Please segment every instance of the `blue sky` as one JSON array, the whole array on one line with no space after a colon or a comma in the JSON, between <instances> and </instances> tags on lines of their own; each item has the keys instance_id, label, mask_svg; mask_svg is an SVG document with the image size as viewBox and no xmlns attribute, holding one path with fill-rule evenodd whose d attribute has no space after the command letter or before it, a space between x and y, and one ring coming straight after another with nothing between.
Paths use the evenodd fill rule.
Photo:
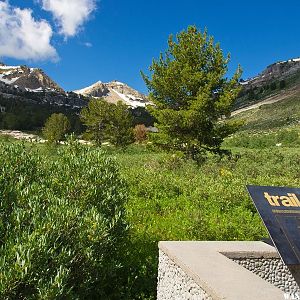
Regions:
<instances>
[{"instance_id":1,"label":"blue sky","mask_svg":"<svg viewBox=\"0 0 300 300\"><path fill-rule=\"evenodd\" d=\"M3 37L1 33L5 29L0 27L0 60L8 64L24 64L42 68L60 85L67 90L82 88L99 80L106 82L113 80L122 81L143 92L148 92L140 76L140 69L146 72L153 58L157 58L160 52L166 49L169 34L175 34L191 25L195 25L202 30L206 27L208 31L220 43L224 53L231 52L231 62L229 68L229 76L234 70L239 62L244 70L243 78L254 76L261 71L268 65L274 62L300 56L300 36L299 32L300 8L300 2L288 0L284 1L225 1L217 0L213 1L189 0L182 1L160 0L143 1L131 0L127 1L121 0L14 0L6 1L0 0L0 4L6 2L6 14L16 14L15 8L26 9L31 9L31 21L41 25L41 20L45 20L36 35L27 39L39 49L30 57L32 48L24 49L24 54L16 58L16 51L3 47ZM68 8L68 3L78 3L78 13L71 15L73 10ZM66 10L60 9L60 2L64 2ZM10 35L17 34L18 27ZM43 34L48 34L47 38L42 38ZM90 4L89 9L83 7Z\"/></svg>"}]
</instances>

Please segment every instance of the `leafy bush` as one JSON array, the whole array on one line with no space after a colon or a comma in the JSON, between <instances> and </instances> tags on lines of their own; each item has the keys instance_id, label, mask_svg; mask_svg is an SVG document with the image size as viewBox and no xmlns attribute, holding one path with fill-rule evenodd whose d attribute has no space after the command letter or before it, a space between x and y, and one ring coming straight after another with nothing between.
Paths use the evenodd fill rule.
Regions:
<instances>
[{"instance_id":1,"label":"leafy bush","mask_svg":"<svg viewBox=\"0 0 300 300\"><path fill-rule=\"evenodd\" d=\"M120 255L123 251L127 233L124 205L126 198L126 187L120 176L115 162L100 151L73 144L60 148L56 157L49 160L38 155L34 150L29 151L21 144L0 145L1 164L0 169L0 286L0 299L119 299L122 287L118 279L122 267Z\"/></svg>"}]
</instances>

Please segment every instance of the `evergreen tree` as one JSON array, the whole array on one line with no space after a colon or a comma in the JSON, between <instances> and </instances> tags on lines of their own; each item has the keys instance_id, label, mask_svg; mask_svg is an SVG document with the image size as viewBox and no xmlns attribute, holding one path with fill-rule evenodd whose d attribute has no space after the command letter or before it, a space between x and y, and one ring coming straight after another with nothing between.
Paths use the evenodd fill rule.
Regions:
<instances>
[{"instance_id":1,"label":"evergreen tree","mask_svg":"<svg viewBox=\"0 0 300 300\"><path fill-rule=\"evenodd\" d=\"M48 141L48 142L53 143L57 143L65 138L66 133L70 130L70 124L69 120L64 114L60 113L53 113L47 120L43 129L43 134Z\"/></svg>"},{"instance_id":2,"label":"evergreen tree","mask_svg":"<svg viewBox=\"0 0 300 300\"><path fill-rule=\"evenodd\" d=\"M101 99L92 99L89 103L87 107L83 108L81 112L81 119L83 123L87 128L87 134L93 141L94 139L99 146L102 142L107 141L116 146L125 146L133 142L132 116L128 109L127 105L123 104L122 102L118 102L116 105L105 101Z\"/></svg>"},{"instance_id":3,"label":"evergreen tree","mask_svg":"<svg viewBox=\"0 0 300 300\"><path fill-rule=\"evenodd\" d=\"M277 83L276 82L272 82L270 86L271 91L272 90L276 90L277 86Z\"/></svg>"},{"instance_id":4,"label":"evergreen tree","mask_svg":"<svg viewBox=\"0 0 300 300\"><path fill-rule=\"evenodd\" d=\"M207 31L201 32L194 26L190 26L187 30L178 34L176 40L171 35L168 42L168 49L165 55L161 54L158 60L154 60L150 68L151 78L141 73L150 92L149 98L155 105L149 109L157 121L159 133L151 135L153 142L167 149L174 149L182 151L194 159L207 150L216 153L221 153L220 147L224 138L235 131L238 125L225 119L230 113L230 111L240 89L238 83L241 73L240 67L229 81L226 77L229 55L225 58L219 44L215 44L213 37L207 35Z\"/></svg>"},{"instance_id":5,"label":"evergreen tree","mask_svg":"<svg viewBox=\"0 0 300 300\"><path fill-rule=\"evenodd\" d=\"M286 86L286 81L285 80L281 80L279 85L280 89L284 89Z\"/></svg>"}]
</instances>

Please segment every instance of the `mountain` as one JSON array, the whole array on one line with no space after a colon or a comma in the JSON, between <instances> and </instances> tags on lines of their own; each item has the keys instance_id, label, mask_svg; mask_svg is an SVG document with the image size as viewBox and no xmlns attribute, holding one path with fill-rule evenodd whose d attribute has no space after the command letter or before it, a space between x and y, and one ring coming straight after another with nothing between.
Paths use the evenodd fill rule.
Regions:
<instances>
[{"instance_id":1,"label":"mountain","mask_svg":"<svg viewBox=\"0 0 300 300\"><path fill-rule=\"evenodd\" d=\"M149 102L146 96L130 87L122 82L114 81L107 83L98 82L86 88L67 93L42 70L37 68L32 68L25 66L10 66L0 63L0 95L7 98L18 98L25 101L36 101L40 103L48 103L52 105L78 107L82 107L86 105L88 98L94 97L103 99L109 102L114 103L121 101L132 108L145 107Z\"/></svg>"},{"instance_id":2,"label":"mountain","mask_svg":"<svg viewBox=\"0 0 300 300\"><path fill-rule=\"evenodd\" d=\"M278 79L283 80L288 78L300 72L300 58L294 58L296 59L292 59L285 61L281 61L270 65L260 74L253 78L251 78L245 81L242 80L241 83L245 88L257 87L262 86L273 81Z\"/></svg>"},{"instance_id":3,"label":"mountain","mask_svg":"<svg viewBox=\"0 0 300 300\"><path fill-rule=\"evenodd\" d=\"M0 96L4 99L14 100L34 104L46 104L54 106L64 107L68 109L78 109L86 105L87 99L83 96L70 92L66 92L46 74L41 69L24 66L10 66L0 63Z\"/></svg>"},{"instance_id":4,"label":"mountain","mask_svg":"<svg viewBox=\"0 0 300 300\"><path fill-rule=\"evenodd\" d=\"M297 58L275 63L269 66L260 74L245 81L241 81L242 89L237 101L235 109L230 116L235 119L243 120L244 124L240 131L258 131L277 130L281 128L296 128L299 132L300 118L300 58Z\"/></svg>"},{"instance_id":5,"label":"mountain","mask_svg":"<svg viewBox=\"0 0 300 300\"><path fill-rule=\"evenodd\" d=\"M84 88L80 90L76 90L73 92L88 97L102 98L107 101L111 103L116 103L120 101L124 103L133 108L141 107L145 107L149 102L146 96L123 83L118 81L114 81L107 83L103 83L99 81L88 87Z\"/></svg>"},{"instance_id":6,"label":"mountain","mask_svg":"<svg viewBox=\"0 0 300 300\"><path fill-rule=\"evenodd\" d=\"M36 68L30 68L26 66L8 66L0 62L0 80L4 83L15 87L25 91L32 92L51 91L53 92L64 93L64 90L40 69Z\"/></svg>"},{"instance_id":7,"label":"mountain","mask_svg":"<svg viewBox=\"0 0 300 300\"><path fill-rule=\"evenodd\" d=\"M266 67L261 73L254 77L246 80L241 80L240 82L242 89L238 97L236 104L235 109L245 107L264 100L264 99L279 95L280 94L284 94L287 89L293 93L300 90L300 58L290 59L291 60L277 62Z\"/></svg>"},{"instance_id":8,"label":"mountain","mask_svg":"<svg viewBox=\"0 0 300 300\"><path fill-rule=\"evenodd\" d=\"M149 113L145 110L145 106L149 103L146 96L142 94L123 83L116 81L105 83L98 82L90 87L74 92L66 92L41 69L24 66L10 66L0 63L0 128L24 130L35 130L44 126L46 119L53 113L63 113L69 117L73 131L79 133L83 130L79 117L81 108L87 105L91 97L100 97L109 102L116 103L120 101L127 104L131 111L134 119L134 124L144 124L148 126L153 125L154 120Z\"/></svg>"}]
</instances>

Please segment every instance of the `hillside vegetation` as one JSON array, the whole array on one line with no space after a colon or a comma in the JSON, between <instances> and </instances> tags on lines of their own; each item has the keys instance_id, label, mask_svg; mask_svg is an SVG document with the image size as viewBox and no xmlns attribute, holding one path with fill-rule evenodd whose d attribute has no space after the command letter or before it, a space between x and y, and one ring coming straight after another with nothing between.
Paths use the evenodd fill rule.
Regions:
<instances>
[{"instance_id":1,"label":"hillside vegetation","mask_svg":"<svg viewBox=\"0 0 300 300\"><path fill-rule=\"evenodd\" d=\"M224 147L242 147L251 148L286 147L300 147L300 91L290 96L283 94L282 96L283 100L269 104L257 105L257 107L234 115L231 119L243 121L243 125L238 132L225 140L223 144Z\"/></svg>"},{"instance_id":2,"label":"hillside vegetation","mask_svg":"<svg viewBox=\"0 0 300 300\"><path fill-rule=\"evenodd\" d=\"M243 87L235 104L235 108L246 107L252 104L257 103L267 98L281 94L288 94L288 91L295 89L295 86L299 91L300 77L300 73L299 66L296 70L288 72L276 73L274 75L270 69L268 74L267 69L261 74L256 77L249 85L242 85ZM282 63L279 65L287 66L288 70L293 67L289 66L289 62ZM273 66L277 66L274 63Z\"/></svg>"},{"instance_id":3,"label":"hillside vegetation","mask_svg":"<svg viewBox=\"0 0 300 300\"><path fill-rule=\"evenodd\" d=\"M253 109L237 114L234 119L244 120L244 126L239 130L242 131L265 130L272 130L277 129L282 127L293 126L299 124L300 118L300 91L295 95L291 96L281 101L276 102L269 105L262 105L257 108Z\"/></svg>"},{"instance_id":4,"label":"hillside vegetation","mask_svg":"<svg viewBox=\"0 0 300 300\"><path fill-rule=\"evenodd\" d=\"M99 149L91 147L96 157L114 157L119 167L120 175L127 185L128 200L125 204L126 216L126 221L129 225L128 238L123 248L123 255L112 259L119 260L117 279L119 286L119 295L110 295L108 299L155 299L156 282L158 259L157 243L161 240L259 240L268 235L246 191L246 184L286 186L300 186L300 174L299 170L300 158L299 143L294 144L294 139L280 147L274 146L274 140L270 143L257 143L254 148L250 143L253 139L254 135L265 140L265 134L257 130L251 134L245 130L226 140L224 144L233 151L233 157L223 157L209 156L205 162L200 165L175 153L165 153L144 145L133 145L124 150L106 148L106 155ZM26 144L25 149L30 157L39 153L39 161L44 161L51 166L53 175L55 171L54 166L62 170L60 166L61 161L68 158L61 157L62 150L65 146L56 147L34 144ZM60 173L57 183L55 178L51 179L52 184L63 182L63 186L71 184L72 178ZM290 130L299 130L297 126L283 128L270 128L273 134ZM114 288L112 280L108 277L103 283L107 291ZM1 146L17 143L7 138L3 138ZM2 270L9 268L6 261L2 261ZM237 138L243 133L244 137L243 143ZM70 202L68 208L73 209ZM48 182L46 177L43 182Z\"/></svg>"}]
</instances>

